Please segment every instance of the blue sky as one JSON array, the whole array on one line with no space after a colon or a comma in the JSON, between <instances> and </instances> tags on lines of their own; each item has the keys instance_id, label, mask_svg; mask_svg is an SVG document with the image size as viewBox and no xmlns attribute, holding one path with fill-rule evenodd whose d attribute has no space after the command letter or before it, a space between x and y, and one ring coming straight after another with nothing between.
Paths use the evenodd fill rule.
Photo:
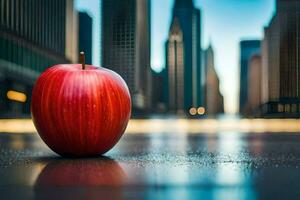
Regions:
<instances>
[{"instance_id":1,"label":"blue sky","mask_svg":"<svg viewBox=\"0 0 300 200\"><path fill-rule=\"evenodd\" d=\"M202 48L205 49L211 41L215 51L215 59L216 69L220 79L220 83L221 91L224 96L225 104L225 110L230 113L236 112L238 103L239 75L239 41L242 39L261 39L263 36L263 27L268 24L275 10L275 0L194 0L195 6L202 10ZM164 57L165 53L164 44L167 38L170 24L173 4L175 0L152 0L152 33L151 65L154 70L159 71L164 67L165 59ZM100 58L100 29L99 27L100 21L99 0L76 0L76 9L89 12L94 19L94 23L93 64L99 66Z\"/></svg>"}]
</instances>

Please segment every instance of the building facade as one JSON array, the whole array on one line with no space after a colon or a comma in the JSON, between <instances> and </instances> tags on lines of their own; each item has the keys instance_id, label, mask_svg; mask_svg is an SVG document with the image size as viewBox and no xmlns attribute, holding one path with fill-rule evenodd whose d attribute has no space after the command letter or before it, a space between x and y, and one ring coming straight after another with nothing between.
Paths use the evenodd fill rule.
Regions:
<instances>
[{"instance_id":1,"label":"building facade","mask_svg":"<svg viewBox=\"0 0 300 200\"><path fill-rule=\"evenodd\" d=\"M191 108L197 108L203 104L203 95L201 84L201 23L200 10L195 8L192 0L176 0L174 6L171 25L168 40L166 44L166 65L168 77L168 110L173 113L182 114L188 114Z\"/></svg>"},{"instance_id":2,"label":"building facade","mask_svg":"<svg viewBox=\"0 0 300 200\"><path fill-rule=\"evenodd\" d=\"M246 107L246 114L249 116L259 116L259 107L261 103L262 97L261 98L262 92L262 83L261 85L262 77L262 59L261 55L255 55L253 56L252 56L249 62L248 84L248 97Z\"/></svg>"},{"instance_id":3,"label":"building facade","mask_svg":"<svg viewBox=\"0 0 300 200\"><path fill-rule=\"evenodd\" d=\"M77 62L77 19L74 10L73 0L47 0L43 1L37 0L26 1L22 0L0 0L0 94L0 115L6 117L13 117L30 113L30 103L31 91L35 81L41 72L48 67L58 63Z\"/></svg>"},{"instance_id":4,"label":"building facade","mask_svg":"<svg viewBox=\"0 0 300 200\"><path fill-rule=\"evenodd\" d=\"M79 12L78 17L79 15L79 33L78 37L79 39L78 48L79 52L85 52L85 62L88 64L92 64L92 50L93 26L93 21L89 14L85 12Z\"/></svg>"},{"instance_id":5,"label":"building facade","mask_svg":"<svg viewBox=\"0 0 300 200\"><path fill-rule=\"evenodd\" d=\"M245 40L240 42L240 82L239 101L239 112L244 115L246 108L246 106L248 98L248 87L249 62L252 56L256 54L260 54L261 52L261 41L259 40Z\"/></svg>"},{"instance_id":6,"label":"building facade","mask_svg":"<svg viewBox=\"0 0 300 200\"><path fill-rule=\"evenodd\" d=\"M300 84L299 80L300 76L299 69L299 45L300 27L297 25L300 20L300 2L296 0L291 0L287 1L281 0L276 0L276 12L271 21L268 27L265 28L265 34L263 42L262 68L263 72L262 81L263 85L262 92L262 104L261 110L263 116L286 116L288 117L299 116L300 112Z\"/></svg>"},{"instance_id":7,"label":"building facade","mask_svg":"<svg viewBox=\"0 0 300 200\"><path fill-rule=\"evenodd\" d=\"M129 88L132 97L133 109L137 111L142 110L147 110L151 108L151 79L150 56L150 0L102 0L102 54L102 66L110 69L121 75L126 82Z\"/></svg>"},{"instance_id":8,"label":"building facade","mask_svg":"<svg viewBox=\"0 0 300 200\"><path fill-rule=\"evenodd\" d=\"M161 72L155 72L153 69L152 74L152 102L152 112L154 113L158 113L162 114L166 113L167 97L167 85L166 81L167 81L166 77L167 76L165 67Z\"/></svg>"},{"instance_id":9,"label":"building facade","mask_svg":"<svg viewBox=\"0 0 300 200\"><path fill-rule=\"evenodd\" d=\"M224 103L223 96L220 91L219 85L220 85L218 76L217 75L215 68L214 59L214 52L212 46L210 45L207 50L206 49L204 53L205 79L205 101L204 106L205 110L205 114L209 116L216 116L216 115L224 113Z\"/></svg>"},{"instance_id":10,"label":"building facade","mask_svg":"<svg viewBox=\"0 0 300 200\"><path fill-rule=\"evenodd\" d=\"M177 19L177 17L173 22L171 28L169 38L167 45L167 50L168 68L167 66L168 74L168 98L169 96L168 105L168 110L176 112L184 113L185 107L185 96L184 79L185 81L184 74L184 53L183 34L182 30Z\"/></svg>"}]
</instances>

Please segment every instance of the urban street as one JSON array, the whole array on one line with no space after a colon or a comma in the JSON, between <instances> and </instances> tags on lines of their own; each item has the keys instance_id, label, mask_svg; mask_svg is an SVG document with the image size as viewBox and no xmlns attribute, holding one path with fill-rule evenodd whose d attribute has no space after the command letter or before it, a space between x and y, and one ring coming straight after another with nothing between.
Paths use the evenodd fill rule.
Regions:
<instances>
[{"instance_id":1,"label":"urban street","mask_svg":"<svg viewBox=\"0 0 300 200\"><path fill-rule=\"evenodd\" d=\"M300 0L95 0L0 0L0 200L13 199L87 200L94 199L183 200L198 199L235 200L250 199L300 199L300 55Z\"/></svg>"},{"instance_id":2,"label":"urban street","mask_svg":"<svg viewBox=\"0 0 300 200\"><path fill-rule=\"evenodd\" d=\"M285 120L280 127L273 126L272 121L256 121L228 120L223 122L213 121L198 122L184 122L180 119L175 127L166 128L175 121L161 120L138 120L131 122L126 133L117 145L104 156L99 156L88 158L63 158L54 153L47 147L36 133L30 133L31 127L30 122L8 121L0 121L0 124L18 123L24 127L25 133L19 133L22 127L14 126L0 134L0 185L1 199L61 199L193 199L297 199L300 194L300 145L300 134L293 132L299 130L300 126L298 120ZM197 128L202 127L201 123L211 124L204 127L208 132L197 132ZM175 128L186 126L180 130ZM155 124L154 131L150 130ZM223 128L224 132L216 129ZM145 132L139 132L142 128ZM277 133L275 129L282 131Z\"/></svg>"}]
</instances>

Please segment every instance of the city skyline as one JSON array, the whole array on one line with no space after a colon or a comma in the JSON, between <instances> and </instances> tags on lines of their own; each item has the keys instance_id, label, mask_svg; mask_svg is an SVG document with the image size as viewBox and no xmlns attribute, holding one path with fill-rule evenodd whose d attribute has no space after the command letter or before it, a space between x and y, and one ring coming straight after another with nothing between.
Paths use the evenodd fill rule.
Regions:
<instances>
[{"instance_id":1,"label":"city skyline","mask_svg":"<svg viewBox=\"0 0 300 200\"><path fill-rule=\"evenodd\" d=\"M217 74L219 75L221 92L224 97L225 111L232 113L238 111L239 71L239 41L243 39L263 39L263 28L268 25L275 11L275 0L269 0L261 1L257 0L247 1L240 1L228 0L224 1L212 0L194 0L195 7L202 9L202 42L203 40L202 49L207 48L210 40L215 50L215 62ZM151 67L156 71L162 70L165 66L164 50L166 41L168 37L168 33L171 22L171 18L174 0L152 0L151 3L152 16L151 21L152 26L151 37ZM76 0L76 8L81 11L88 11L94 19L94 24L93 37L94 41L99 41L93 43L93 65L100 66L100 38L98 38L100 31L99 23L100 17L100 13L98 7L98 0L89 0L89 3L82 0ZM253 9L257 11L253 16Z\"/></svg>"},{"instance_id":2,"label":"city skyline","mask_svg":"<svg viewBox=\"0 0 300 200\"><path fill-rule=\"evenodd\" d=\"M204 11L194 5L195 0L176 0L172 8L172 23L169 27L168 37L164 42L165 69L163 74L151 68L150 54L151 42L151 0L102 0L97 2L102 14L98 26L101 27L101 59L97 57L104 67L111 69L121 75L127 84L131 94L134 116L154 114L156 110L165 114L194 115L194 111L200 109L197 114L223 113L222 109L212 110L205 105L204 98L211 108L219 104L223 106L223 97L227 93L222 90L222 77L226 77L226 83L231 89L233 95L238 88L239 108L241 116L255 117L274 116L297 116L300 109L299 91L298 57L299 45L297 40L299 31L298 23L299 19L298 10L300 5L298 0L276 0L276 11L262 28L258 27L263 33L263 37L259 39L247 39L246 34L239 40L237 66L239 72L237 76L227 66L233 60L229 57L222 59L223 72L218 71L217 46L221 46L227 49L226 53L219 54L219 58L234 53L230 48L234 43L230 39L226 40L228 32L235 30L234 26L236 19L231 20L231 29L221 32L222 42L214 43L215 38L210 38L208 48L203 47L202 43ZM92 63L92 44L97 42L92 41L93 21L92 15L89 11L77 9L74 5L75 0L57 3L49 2L42 4L37 0L33 0L35 6L30 6L29 2L23 4L21 0L17 0L13 3L8 0L2 0L0 21L1 29L0 45L3 50L1 64L2 98L6 100L1 106L9 112L18 113L29 113L29 105L32 87L39 74L47 68L60 63L78 63L78 51L84 51L88 54L86 58L87 63ZM251 20L238 20L252 29ZM25 109L15 102L26 103ZM56 10L60 15L55 16L49 15ZM158 28L156 24L152 25L152 31ZM34 15L41 16L40 20L35 19ZM236 78L240 80L236 84L232 83ZM211 69L206 75L204 69ZM221 27L226 28L226 24L221 23ZM159 81L153 84L152 79ZM231 5L231 9L239 7ZM152 86L158 91L153 92ZM231 106L227 102L227 109ZM207 109L207 113L201 112Z\"/></svg>"}]
</instances>

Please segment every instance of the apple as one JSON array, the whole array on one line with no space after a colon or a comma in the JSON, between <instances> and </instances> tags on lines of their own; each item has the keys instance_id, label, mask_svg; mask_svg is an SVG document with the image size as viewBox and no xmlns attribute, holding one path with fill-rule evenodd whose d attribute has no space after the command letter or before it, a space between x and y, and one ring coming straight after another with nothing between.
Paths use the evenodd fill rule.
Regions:
<instances>
[{"instance_id":1,"label":"apple","mask_svg":"<svg viewBox=\"0 0 300 200\"><path fill-rule=\"evenodd\" d=\"M131 100L128 88L124 80L116 73L110 70L89 65L84 64L84 53L81 53L82 64L66 64L56 65L43 72L35 84L32 95L31 110L33 122L42 140L55 152L63 156L92 156L106 153L117 143L123 134L127 126L131 113Z\"/></svg>"}]
</instances>

